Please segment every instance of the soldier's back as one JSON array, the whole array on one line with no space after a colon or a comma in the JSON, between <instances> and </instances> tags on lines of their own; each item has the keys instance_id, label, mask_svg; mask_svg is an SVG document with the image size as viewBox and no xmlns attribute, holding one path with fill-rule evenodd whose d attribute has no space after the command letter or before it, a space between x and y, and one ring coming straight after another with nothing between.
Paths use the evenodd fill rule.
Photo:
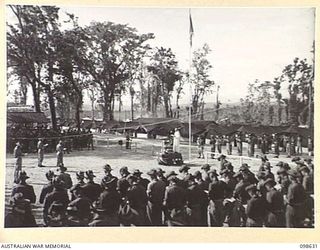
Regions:
<instances>
[{"instance_id":1,"label":"soldier's back","mask_svg":"<svg viewBox=\"0 0 320 250\"><path fill-rule=\"evenodd\" d=\"M23 194L23 198L26 199L30 200L31 203L35 203L36 199L36 196L34 190L32 186L27 184L16 184L13 188L12 192L12 196L17 193L21 193Z\"/></svg>"},{"instance_id":2,"label":"soldier's back","mask_svg":"<svg viewBox=\"0 0 320 250\"><path fill-rule=\"evenodd\" d=\"M96 183L89 182L84 185L83 186L82 188L84 196L85 196L91 200L91 202L97 201L102 191L102 189L100 185Z\"/></svg>"},{"instance_id":3,"label":"soldier's back","mask_svg":"<svg viewBox=\"0 0 320 250\"><path fill-rule=\"evenodd\" d=\"M39 202L42 204L44 201L47 195L48 194L52 192L54 188L53 184L50 183L46 185L42 188L40 195Z\"/></svg>"},{"instance_id":4,"label":"soldier's back","mask_svg":"<svg viewBox=\"0 0 320 250\"><path fill-rule=\"evenodd\" d=\"M80 218L89 218L91 214L91 202L88 198L84 197L79 197L69 203L69 206L73 206L77 207L78 211L78 214Z\"/></svg>"},{"instance_id":5,"label":"soldier's back","mask_svg":"<svg viewBox=\"0 0 320 250\"><path fill-rule=\"evenodd\" d=\"M23 222L23 217L19 215L11 213L8 213L5 217L5 228L10 228L23 227L25 226Z\"/></svg>"},{"instance_id":6,"label":"soldier's back","mask_svg":"<svg viewBox=\"0 0 320 250\"><path fill-rule=\"evenodd\" d=\"M66 189L67 189L71 188L73 184L72 181L70 174L66 173L61 173L59 176L59 177L63 182Z\"/></svg>"},{"instance_id":7,"label":"soldier's back","mask_svg":"<svg viewBox=\"0 0 320 250\"><path fill-rule=\"evenodd\" d=\"M99 199L99 203L103 209L104 208L109 213L117 212L119 209L121 202L121 197L119 193L114 190L110 191L111 190L104 190L101 194Z\"/></svg>"},{"instance_id":8,"label":"soldier's back","mask_svg":"<svg viewBox=\"0 0 320 250\"><path fill-rule=\"evenodd\" d=\"M95 217L88 225L91 227L95 227L112 226L120 226L120 224L118 216L114 214L115 215L107 216L107 215Z\"/></svg>"},{"instance_id":9,"label":"soldier's back","mask_svg":"<svg viewBox=\"0 0 320 250\"><path fill-rule=\"evenodd\" d=\"M132 186L128 189L127 197L131 206L135 209L137 208L141 208L146 206L148 198L144 189L141 185L137 184Z\"/></svg>"},{"instance_id":10,"label":"soldier's back","mask_svg":"<svg viewBox=\"0 0 320 250\"><path fill-rule=\"evenodd\" d=\"M54 189L51 193L47 194L46 198L45 199L45 205L44 205L48 210L50 206L53 202L58 202L63 204L66 208L69 202L69 198L67 193L66 190L62 189L60 190L56 190Z\"/></svg>"},{"instance_id":11,"label":"soldier's back","mask_svg":"<svg viewBox=\"0 0 320 250\"><path fill-rule=\"evenodd\" d=\"M148 191L150 201L155 204L162 204L164 197L165 193L166 185L162 180L155 180L157 181L152 181L148 184L147 193Z\"/></svg>"},{"instance_id":12,"label":"soldier's back","mask_svg":"<svg viewBox=\"0 0 320 250\"><path fill-rule=\"evenodd\" d=\"M185 205L186 201L186 194L185 190L181 187L177 185L172 185L174 186L168 186L166 190L165 199L168 209L179 208L183 207Z\"/></svg>"}]
</instances>

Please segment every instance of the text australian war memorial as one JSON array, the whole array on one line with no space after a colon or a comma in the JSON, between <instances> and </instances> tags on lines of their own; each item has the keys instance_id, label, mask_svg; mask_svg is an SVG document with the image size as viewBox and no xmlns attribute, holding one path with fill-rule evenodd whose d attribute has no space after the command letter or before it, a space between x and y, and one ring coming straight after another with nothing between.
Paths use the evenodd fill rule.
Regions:
<instances>
[{"instance_id":1,"label":"text australian war memorial","mask_svg":"<svg viewBox=\"0 0 320 250\"><path fill-rule=\"evenodd\" d=\"M26 5L6 5L7 99L5 185L5 220L4 227L62 227L157 226L314 228L314 59L314 9L259 8L239 9L154 9L90 8ZM170 25L158 22L158 17L170 20ZM94 13L90 19L86 13L87 9ZM239 33L239 42L231 38ZM280 25L287 33L276 28ZM143 20L137 20L137 16L144 16ZM265 29L266 19L270 28ZM209 19L212 26L205 25ZM258 42L268 37L265 43Z\"/></svg>"}]
</instances>

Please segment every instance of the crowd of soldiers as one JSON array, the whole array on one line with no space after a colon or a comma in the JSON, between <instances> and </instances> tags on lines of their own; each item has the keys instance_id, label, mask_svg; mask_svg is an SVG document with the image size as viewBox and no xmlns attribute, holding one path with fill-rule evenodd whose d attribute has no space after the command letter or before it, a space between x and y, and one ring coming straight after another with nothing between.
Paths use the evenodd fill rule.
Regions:
<instances>
[{"instance_id":1,"label":"crowd of soldiers","mask_svg":"<svg viewBox=\"0 0 320 250\"><path fill-rule=\"evenodd\" d=\"M46 148L46 152L53 152L56 150L56 146L59 141L63 139L67 154L73 151L71 150L82 150L88 147L89 143L91 148L93 147L93 135L90 129L86 129L82 128L79 130L76 128L70 128L66 130L61 129L58 131L51 129L41 128L34 129L28 128L22 129L18 127L14 127L7 130L7 151L11 153L16 145L18 141L24 153L32 153L38 150L37 144L38 144L37 138L43 138L45 144L49 144Z\"/></svg>"},{"instance_id":2,"label":"crowd of soldiers","mask_svg":"<svg viewBox=\"0 0 320 250\"><path fill-rule=\"evenodd\" d=\"M227 154L230 155L232 154L232 147L236 148L238 156L244 155L243 148L243 144L246 143L247 145L247 156L251 157L255 157L255 149L260 149L262 154L267 154L271 153L275 155L275 157L279 157L280 153L282 152L288 156L286 157L290 157L298 155L302 155L303 152L302 137L301 135L280 135L282 136L276 134L270 135L265 134L261 136L257 136L253 134L247 134L237 133L233 136L227 135L211 135L209 143L211 148L211 152L222 154L222 148L225 146ZM199 155L198 158L204 158L203 149L204 151L205 140L203 136L199 136L197 140L198 150ZM307 141L308 156L313 156L313 141L311 136L308 136ZM211 156L214 158L214 155Z\"/></svg>"},{"instance_id":3,"label":"crowd of soldiers","mask_svg":"<svg viewBox=\"0 0 320 250\"><path fill-rule=\"evenodd\" d=\"M258 172L254 174L246 163L242 164L236 172L232 164L225 155L220 155L217 159L220 165L218 170L206 164L193 173L190 173L190 167L186 165L181 166L178 173L171 171L166 172L160 168L150 170L145 174L150 177L145 179L139 169L130 170L126 167L121 167L119 171L120 178L113 175L111 166L107 164L103 166L104 176L99 184L95 182L95 175L92 170L76 172L77 183L73 183L72 179L65 166L61 163L56 169L48 171L45 176L48 182L42 189L38 202L43 205L43 225L48 227L99 226L203 226L220 227L224 226L235 227L287 227L292 228L313 227L314 214L313 203L313 164L310 158L304 160L296 156L292 160L296 166L290 168L289 164L281 161L275 165L280 169L273 173L273 167L266 156L261 156L261 165ZM38 226L33 215L31 204L35 203L37 199L33 187L25 182L29 177L25 171L19 171L18 183L14 185L11 197L11 211L5 216L5 227L29 227Z\"/></svg>"}]
</instances>

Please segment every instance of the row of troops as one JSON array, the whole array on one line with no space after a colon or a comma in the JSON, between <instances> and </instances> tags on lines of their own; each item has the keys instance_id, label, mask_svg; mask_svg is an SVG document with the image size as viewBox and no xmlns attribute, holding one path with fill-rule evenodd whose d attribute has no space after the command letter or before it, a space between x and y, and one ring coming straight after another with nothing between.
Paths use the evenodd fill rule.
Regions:
<instances>
[{"instance_id":1,"label":"row of troops","mask_svg":"<svg viewBox=\"0 0 320 250\"><path fill-rule=\"evenodd\" d=\"M14 183L17 183L18 181L19 172L22 171L22 158L24 154L23 155L22 147L21 143L18 141L15 146L13 154L14 154L15 161L14 168ZM67 153L69 154L72 147L68 144L70 139L66 138L65 141L61 140L59 140L55 147L57 162L56 166L62 165L64 164L63 159L64 154ZM39 138L37 142L38 167L45 167L43 164L45 152L46 152L49 145L44 138ZM90 149L94 150L93 139L93 135L91 134L85 134L86 138L84 139L83 139L87 146L88 150ZM76 139L74 136L73 140L80 140L80 138Z\"/></svg>"},{"instance_id":2,"label":"row of troops","mask_svg":"<svg viewBox=\"0 0 320 250\"><path fill-rule=\"evenodd\" d=\"M279 157L281 151L287 154L288 157L299 155L303 154L302 138L299 134L297 137L291 136L284 136L280 137L276 135L269 136L265 135L257 137L253 134L247 134L244 138L241 134L237 134L233 137L226 135L222 136L216 135L218 136L211 135L209 143L211 147L211 152L221 154L223 146L225 146L227 154L230 155L232 154L232 149L234 146L237 150L238 155L243 155L243 143L247 143L247 155L250 157L255 157L255 148L261 149L261 153L264 154L272 153ZM203 152L205 143L205 139L203 137L199 136L197 140L199 158L204 158ZM313 141L311 136L309 136L307 142L308 152L309 156L313 156ZM214 155L211 157L214 158Z\"/></svg>"},{"instance_id":3,"label":"row of troops","mask_svg":"<svg viewBox=\"0 0 320 250\"><path fill-rule=\"evenodd\" d=\"M73 184L70 176L62 164L57 170L46 172L48 183L43 188L40 195L39 201L43 206L43 224L50 227L59 226L206 226L219 227L223 226L238 227L290 227L295 228L313 226L313 164L309 158L305 162L295 158L296 167L291 169L287 163L281 162L277 164L279 170L276 178L272 170L272 166L266 157L261 158L262 162L258 173L255 175L247 164L242 164L238 172L234 172L232 164L225 157L220 156L220 173L207 164L202 166L200 171L189 173L190 168L184 164L179 170L179 175L173 171L166 173L161 169L152 169L147 172L149 179L143 178L142 173L137 169L130 173L127 167L119 168L120 178L112 175L112 169L108 164L103 167L105 175L99 184L94 182L95 174L90 170L76 173L77 183ZM29 203L36 203L36 197L32 186L26 183L27 174L22 170L19 177L20 181L12 189L12 211L6 215L6 227L36 226Z\"/></svg>"},{"instance_id":4,"label":"row of troops","mask_svg":"<svg viewBox=\"0 0 320 250\"><path fill-rule=\"evenodd\" d=\"M90 129L87 130L82 128L79 132L77 129L70 129L66 131L62 130L61 132L50 132L42 131L35 133L30 131L30 133L24 136L20 136L17 134L9 134L7 138L8 138L7 146L10 153L14 150L15 144L18 140L22 146L23 144L23 151L29 153L34 152L38 149L37 146L38 142L36 138L46 138L44 143L48 144L46 151L49 152L55 152L55 146L61 138L64 142L67 154L74 150L93 149L93 135Z\"/></svg>"}]
</instances>

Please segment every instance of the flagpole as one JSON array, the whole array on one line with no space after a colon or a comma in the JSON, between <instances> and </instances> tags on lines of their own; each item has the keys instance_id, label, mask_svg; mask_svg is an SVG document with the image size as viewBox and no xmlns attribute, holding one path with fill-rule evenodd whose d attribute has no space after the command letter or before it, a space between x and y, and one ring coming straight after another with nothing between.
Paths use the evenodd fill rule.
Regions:
<instances>
[{"instance_id":1,"label":"flagpole","mask_svg":"<svg viewBox=\"0 0 320 250\"><path fill-rule=\"evenodd\" d=\"M192 93L191 76L191 71L192 63L191 65L192 51L191 53L192 48L192 44L193 28L191 16L191 10L189 9L190 28L189 31L190 38L189 53L189 75L188 73L189 89L190 100L189 107L189 162L191 162L191 153L192 135L191 123L192 121L191 117L192 115Z\"/></svg>"},{"instance_id":2,"label":"flagpole","mask_svg":"<svg viewBox=\"0 0 320 250\"><path fill-rule=\"evenodd\" d=\"M191 153L192 135L191 124L192 118L191 120L192 112L191 113L192 105L192 88L190 79L191 71L191 45L189 48L189 72L188 76L189 80L189 93L190 97L189 110L189 163L191 160Z\"/></svg>"}]
</instances>

